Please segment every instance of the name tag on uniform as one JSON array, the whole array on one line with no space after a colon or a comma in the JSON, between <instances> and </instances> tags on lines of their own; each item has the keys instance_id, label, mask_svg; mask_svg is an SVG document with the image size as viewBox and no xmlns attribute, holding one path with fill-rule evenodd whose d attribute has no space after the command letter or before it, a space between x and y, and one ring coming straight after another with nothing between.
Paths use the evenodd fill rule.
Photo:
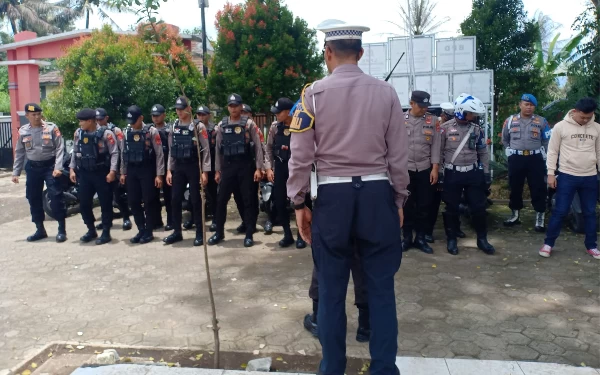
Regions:
<instances>
[{"instance_id":1,"label":"name tag on uniform","mask_svg":"<svg viewBox=\"0 0 600 375\"><path fill-rule=\"evenodd\" d=\"M45 133L42 135L42 139L50 139L52 138L50 134Z\"/></svg>"},{"instance_id":2,"label":"name tag on uniform","mask_svg":"<svg viewBox=\"0 0 600 375\"><path fill-rule=\"evenodd\" d=\"M23 137L23 142L28 143L26 142L31 142L32 138L33 137Z\"/></svg>"},{"instance_id":3,"label":"name tag on uniform","mask_svg":"<svg viewBox=\"0 0 600 375\"><path fill-rule=\"evenodd\" d=\"M189 135L189 132L191 131L187 130L183 130L182 133L182 135Z\"/></svg>"},{"instance_id":4,"label":"name tag on uniform","mask_svg":"<svg viewBox=\"0 0 600 375\"><path fill-rule=\"evenodd\" d=\"M180 134L181 130L178 128L174 128L173 131L174 134Z\"/></svg>"},{"instance_id":5,"label":"name tag on uniform","mask_svg":"<svg viewBox=\"0 0 600 375\"><path fill-rule=\"evenodd\" d=\"M432 135L433 133L434 132L430 129L424 129L423 132L423 134L428 135Z\"/></svg>"},{"instance_id":6,"label":"name tag on uniform","mask_svg":"<svg viewBox=\"0 0 600 375\"><path fill-rule=\"evenodd\" d=\"M232 133L232 129L230 128L225 128L224 131L227 135L228 134Z\"/></svg>"}]
</instances>

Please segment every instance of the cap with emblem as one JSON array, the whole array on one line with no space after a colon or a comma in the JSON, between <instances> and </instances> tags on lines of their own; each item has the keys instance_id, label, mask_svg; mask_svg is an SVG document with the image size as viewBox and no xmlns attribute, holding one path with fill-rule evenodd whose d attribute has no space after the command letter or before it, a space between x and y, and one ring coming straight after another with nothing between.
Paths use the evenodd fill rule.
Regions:
<instances>
[{"instance_id":1,"label":"cap with emblem","mask_svg":"<svg viewBox=\"0 0 600 375\"><path fill-rule=\"evenodd\" d=\"M241 96L237 94L233 93L228 96L228 105L241 105L243 101Z\"/></svg>"},{"instance_id":2,"label":"cap with emblem","mask_svg":"<svg viewBox=\"0 0 600 375\"><path fill-rule=\"evenodd\" d=\"M141 115L142 117L142 111L138 106L134 105L129 107L127 111L126 120L128 124L134 124L138 120Z\"/></svg>"},{"instance_id":3,"label":"cap with emblem","mask_svg":"<svg viewBox=\"0 0 600 375\"><path fill-rule=\"evenodd\" d=\"M321 31L325 33L325 42L329 41L338 40L346 40L350 39L357 40L362 40L362 33L370 30L370 28L364 26L347 24L342 21L331 19L324 21L317 26L317 30Z\"/></svg>"},{"instance_id":4,"label":"cap with emblem","mask_svg":"<svg viewBox=\"0 0 600 375\"><path fill-rule=\"evenodd\" d=\"M103 119L108 116L107 112L105 109L101 108L97 108L96 111L96 119L102 120Z\"/></svg>"},{"instance_id":5,"label":"cap with emblem","mask_svg":"<svg viewBox=\"0 0 600 375\"><path fill-rule=\"evenodd\" d=\"M96 110L88 108L85 108L76 113L76 118L79 120L84 120L82 121L96 119Z\"/></svg>"},{"instance_id":6,"label":"cap with emblem","mask_svg":"<svg viewBox=\"0 0 600 375\"><path fill-rule=\"evenodd\" d=\"M200 106L199 106L196 112L198 114L206 114L206 115L210 114L210 108L207 106L202 105Z\"/></svg>"},{"instance_id":7,"label":"cap with emblem","mask_svg":"<svg viewBox=\"0 0 600 375\"><path fill-rule=\"evenodd\" d=\"M440 108L448 115L454 116L454 106L453 104L448 102L445 102L440 104Z\"/></svg>"},{"instance_id":8,"label":"cap with emblem","mask_svg":"<svg viewBox=\"0 0 600 375\"><path fill-rule=\"evenodd\" d=\"M249 105L245 104L243 104L242 107L242 111L244 112L251 113L249 114L253 113L252 109Z\"/></svg>"},{"instance_id":9,"label":"cap with emblem","mask_svg":"<svg viewBox=\"0 0 600 375\"><path fill-rule=\"evenodd\" d=\"M175 106L176 109L185 109L189 106L187 98L186 98L182 96L177 98Z\"/></svg>"},{"instance_id":10,"label":"cap with emblem","mask_svg":"<svg viewBox=\"0 0 600 375\"><path fill-rule=\"evenodd\" d=\"M40 106L38 104L34 103L29 103L25 105L25 112L29 112L31 113L38 112L42 112L42 110Z\"/></svg>"},{"instance_id":11,"label":"cap with emblem","mask_svg":"<svg viewBox=\"0 0 600 375\"><path fill-rule=\"evenodd\" d=\"M287 110L291 110L295 103L291 101L291 99L283 97L283 98L278 99L274 106L271 107L271 112L274 114L278 114L282 111Z\"/></svg>"},{"instance_id":12,"label":"cap with emblem","mask_svg":"<svg viewBox=\"0 0 600 375\"><path fill-rule=\"evenodd\" d=\"M413 91L410 100L415 103L420 107L422 108L426 108L430 106L430 94L426 92L422 91Z\"/></svg>"},{"instance_id":13,"label":"cap with emblem","mask_svg":"<svg viewBox=\"0 0 600 375\"><path fill-rule=\"evenodd\" d=\"M151 111L151 115L156 116L160 115L166 112L165 107L159 104L155 104L152 108Z\"/></svg>"},{"instance_id":14,"label":"cap with emblem","mask_svg":"<svg viewBox=\"0 0 600 375\"><path fill-rule=\"evenodd\" d=\"M534 95L525 93L527 94L523 94L521 98L521 101L529 102L530 103L536 107L538 105L536 97Z\"/></svg>"}]
</instances>

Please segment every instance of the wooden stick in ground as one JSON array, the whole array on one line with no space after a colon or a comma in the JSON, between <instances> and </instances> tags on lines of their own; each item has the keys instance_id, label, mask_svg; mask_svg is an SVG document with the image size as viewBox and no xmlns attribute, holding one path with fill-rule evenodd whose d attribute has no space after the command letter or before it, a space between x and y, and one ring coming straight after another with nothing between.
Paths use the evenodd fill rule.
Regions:
<instances>
[{"instance_id":1,"label":"wooden stick in ground","mask_svg":"<svg viewBox=\"0 0 600 375\"><path fill-rule=\"evenodd\" d=\"M206 196L201 177L203 172L202 165L202 161L200 145L198 128L194 126L199 163L200 177L200 187L202 210L202 221L203 243L205 263L209 295L212 311L212 327L214 335L215 348L214 367L217 370L220 366L220 348L219 329L216 308L213 292L209 264L207 243L206 220L205 212L206 206ZM204 152L210 152L208 149Z\"/></svg>"}]
</instances>

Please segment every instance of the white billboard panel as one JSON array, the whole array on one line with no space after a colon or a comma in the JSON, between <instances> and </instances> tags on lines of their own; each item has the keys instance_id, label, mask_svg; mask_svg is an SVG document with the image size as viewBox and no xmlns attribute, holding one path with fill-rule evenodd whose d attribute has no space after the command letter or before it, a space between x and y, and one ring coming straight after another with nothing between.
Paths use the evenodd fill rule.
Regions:
<instances>
[{"instance_id":1,"label":"white billboard panel","mask_svg":"<svg viewBox=\"0 0 600 375\"><path fill-rule=\"evenodd\" d=\"M398 95L400 102L404 108L409 105L411 92L410 89L410 81L408 76L392 76L389 81L389 82L395 89Z\"/></svg>"},{"instance_id":2,"label":"white billboard panel","mask_svg":"<svg viewBox=\"0 0 600 375\"><path fill-rule=\"evenodd\" d=\"M387 43L378 43L376 44L363 44L364 53L358 65L364 73L368 74L374 77L384 77L387 72Z\"/></svg>"},{"instance_id":3,"label":"white billboard panel","mask_svg":"<svg viewBox=\"0 0 600 375\"><path fill-rule=\"evenodd\" d=\"M436 40L436 71L464 71L475 70L475 37L460 37L462 38L444 39Z\"/></svg>"},{"instance_id":4,"label":"white billboard panel","mask_svg":"<svg viewBox=\"0 0 600 375\"><path fill-rule=\"evenodd\" d=\"M461 73L457 73L453 74L453 97L455 98L462 93L466 93L476 97L481 100L485 104L492 104L493 80L493 71L473 71L475 72Z\"/></svg>"},{"instance_id":5,"label":"white billboard panel","mask_svg":"<svg viewBox=\"0 0 600 375\"><path fill-rule=\"evenodd\" d=\"M432 75L423 75L415 77L415 90L427 91L431 96L431 105L438 105L442 103L451 101L450 98L450 76L447 74L436 74Z\"/></svg>"},{"instance_id":6,"label":"white billboard panel","mask_svg":"<svg viewBox=\"0 0 600 375\"><path fill-rule=\"evenodd\" d=\"M414 57L414 65L415 73L426 73L431 72L433 68L432 64L433 48L433 36L412 37L412 47L410 47L411 39L406 37L402 38L390 38L388 42L390 46L390 69L396 64L402 53L406 53L394 71L395 74L409 74L410 72L409 66L410 60L409 49L411 49Z\"/></svg>"}]
</instances>

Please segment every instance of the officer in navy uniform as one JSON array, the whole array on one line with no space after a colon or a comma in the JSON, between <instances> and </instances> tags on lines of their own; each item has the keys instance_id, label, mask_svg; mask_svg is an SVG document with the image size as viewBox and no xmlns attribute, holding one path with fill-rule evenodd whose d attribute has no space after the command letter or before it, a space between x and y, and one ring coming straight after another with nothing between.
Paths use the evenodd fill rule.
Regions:
<instances>
[{"instance_id":1,"label":"officer in navy uniform","mask_svg":"<svg viewBox=\"0 0 600 375\"><path fill-rule=\"evenodd\" d=\"M217 196L218 185L215 180L215 155L216 135L217 129L215 124L211 120L211 112L209 107L205 105L200 105L196 112L196 119L203 123L206 128L208 136L209 151L211 156L211 172L208 173L208 183L205 191L206 193L207 207L211 210L209 211L212 216L212 222L208 230L212 232L216 231L216 218Z\"/></svg>"},{"instance_id":2,"label":"officer in navy uniform","mask_svg":"<svg viewBox=\"0 0 600 375\"><path fill-rule=\"evenodd\" d=\"M442 154L444 162L443 187L442 197L446 207L443 217L447 240L447 249L450 254L458 255L457 237L456 233L459 223L459 208L463 193L465 191L471 215L471 222L477 234L477 247L488 255L493 255L495 251L494 247L487 241L486 191L491 183L491 177L489 171L489 155L483 131L478 122L478 116L485 114L485 107L479 99L467 94L462 94L454 101L455 111L455 118L443 124L441 130L442 136L441 140ZM480 163L483 168L478 168Z\"/></svg>"},{"instance_id":3,"label":"officer in navy uniform","mask_svg":"<svg viewBox=\"0 0 600 375\"><path fill-rule=\"evenodd\" d=\"M296 248L301 249L306 247L306 244L299 233L295 242L290 226L290 219L288 209L287 188L286 186L289 175L288 164L291 154L289 146L291 137L290 126L292 119L290 111L294 104L289 98L284 97L277 100L274 106L271 107L271 112L275 114L278 122L273 124L270 128L266 146L268 165L274 167L274 172L272 168L267 169L267 177L270 182L274 183L273 190L274 200L279 223L283 227L284 233L284 237L279 243L279 247L287 247L296 242Z\"/></svg>"},{"instance_id":4,"label":"officer in navy uniform","mask_svg":"<svg viewBox=\"0 0 600 375\"><path fill-rule=\"evenodd\" d=\"M428 229L428 215L433 198L434 190L433 186L437 185L440 160L440 141L439 124L435 116L427 112L430 104L430 94L423 91L413 91L410 102L411 107L405 114L405 123L409 138L409 169L410 183L408 188L410 193L405 208L406 213L403 231L404 238L403 245L403 252L413 246L428 254L432 254L433 250L425 239L425 234ZM413 242L413 231L417 232Z\"/></svg>"},{"instance_id":5,"label":"officer in navy uniform","mask_svg":"<svg viewBox=\"0 0 600 375\"><path fill-rule=\"evenodd\" d=\"M526 178L530 188L532 204L536 212L535 232L545 232L545 217L547 190L545 179L546 173L546 168L545 164L546 154L551 132L550 127L546 119L534 113L538 100L531 94L523 94L519 103L520 113L512 115L503 123L502 139L508 161L508 165L510 192L509 208L513 211L511 217L504 222L505 227L520 224L520 211L523 207L523 188Z\"/></svg>"},{"instance_id":6,"label":"officer in navy uniform","mask_svg":"<svg viewBox=\"0 0 600 375\"><path fill-rule=\"evenodd\" d=\"M217 201L217 231L209 240L209 245L216 245L224 239L224 227L226 220L228 202L236 186L240 187L244 205L244 221L246 232L244 247L250 247L254 245L253 236L256 226L256 215L254 211L254 186L262 177L262 172L264 161L263 151L260 138L260 130L254 122L246 116L242 116L242 97L237 94L231 94L228 98L228 109L230 116L226 117L219 123L216 141L216 159L215 163L216 173L215 180L220 184Z\"/></svg>"},{"instance_id":7,"label":"officer in navy uniform","mask_svg":"<svg viewBox=\"0 0 600 375\"><path fill-rule=\"evenodd\" d=\"M119 154L114 133L106 128L98 126L96 122L96 110L85 108L78 112L76 116L79 121L80 129L76 130L74 136L74 147L70 167L70 179L75 184L79 178L79 195L81 216L88 229L87 233L79 239L85 243L96 239L97 246L111 242L110 230L113 218L112 199L113 195L112 184L116 179ZM98 195L101 207L103 231L99 239L94 225L93 206L94 193Z\"/></svg>"},{"instance_id":8,"label":"officer in navy uniform","mask_svg":"<svg viewBox=\"0 0 600 375\"><path fill-rule=\"evenodd\" d=\"M57 178L62 176L64 152L64 140L57 125L42 120L42 110L38 104L30 103L25 105L25 116L30 121L19 128L14 161L12 179L13 184L19 183L19 179L26 156L28 161L25 168L27 174L26 185L26 196L29 202L32 219L36 226L36 233L26 238L30 243L48 237L44 226L45 214L43 208L43 190L45 182L53 216L58 222L58 233L55 240L60 243L66 241L66 227L65 222L66 210L62 188Z\"/></svg>"},{"instance_id":9,"label":"officer in navy uniform","mask_svg":"<svg viewBox=\"0 0 600 375\"><path fill-rule=\"evenodd\" d=\"M132 229L132 224L130 220L130 211L126 195L126 187L119 182L120 180L117 175L117 178L113 184L114 200L117 204L121 213L123 220L122 230L126 231ZM96 119L99 126L104 127L113 132L117 139L117 145L120 153L122 152L124 139L122 130L111 122L109 122L110 119L106 110L102 108L96 108ZM102 222L96 226L96 229L102 229ZM119 157L119 166L121 161ZM120 166L118 168L120 171Z\"/></svg>"},{"instance_id":10,"label":"officer in navy uniform","mask_svg":"<svg viewBox=\"0 0 600 375\"><path fill-rule=\"evenodd\" d=\"M167 244L172 244L183 240L182 231L182 202L187 185L189 184L190 201L192 208L193 217L196 227L196 234L193 246L199 246L203 245L202 210L200 191L200 183L206 187L208 180L208 174L211 170L211 156L209 152L201 152L209 148L208 135L204 124L192 118L192 110L187 98L179 97L176 101L175 107L177 112L178 118L173 125L169 140L169 160L166 180L168 184L172 186L172 203L174 232L163 240ZM202 174L199 168L199 157L202 161ZM198 142L199 142L201 155L198 154Z\"/></svg>"},{"instance_id":11,"label":"officer in navy uniform","mask_svg":"<svg viewBox=\"0 0 600 375\"><path fill-rule=\"evenodd\" d=\"M137 234L129 242L143 244L151 242L154 238L153 229L157 220L155 216L157 212L156 207L157 201L156 197L162 187L165 171L163 150L161 137L157 129L143 123L142 109L135 105L128 108L126 120L129 125L126 130L124 146L121 153L121 183L127 185L128 198L138 230Z\"/></svg>"},{"instance_id":12,"label":"officer in navy uniform","mask_svg":"<svg viewBox=\"0 0 600 375\"><path fill-rule=\"evenodd\" d=\"M167 171L167 166L169 153L168 140L169 135L172 131L169 125L165 123L166 111L163 105L156 104L152 107L151 112L153 126L158 132L161 139L161 146L163 151L164 161L164 171ZM172 197L172 187L163 181L162 187L157 189L156 202L155 206L156 212L155 218L156 222L154 229L157 229L163 226L162 215L162 206L160 200L160 192L162 188L164 203L167 216L167 223L164 227L165 232L173 230L173 218L171 201Z\"/></svg>"},{"instance_id":13,"label":"officer in navy uniform","mask_svg":"<svg viewBox=\"0 0 600 375\"><path fill-rule=\"evenodd\" d=\"M398 375L399 371L395 364L398 347L398 325L394 287L394 277L400 266L402 255L402 240L401 231L404 203L408 195L408 138L401 104L394 88L388 83L365 74L357 65L364 52L361 40L366 27L349 25L336 20L329 20L316 27L325 33L324 59L330 74L327 78L306 86L290 127L292 134L290 145L291 154L287 192L295 207L297 224L304 240L312 244L313 256L319 284L318 333L323 353L319 374L345 374L347 321L345 311L345 302L349 280L351 260L357 250L363 267L367 290L371 329L371 373L379 375ZM304 206L309 189L312 196L317 195L313 213ZM310 176L314 166L317 176ZM368 136L364 135L368 123Z\"/></svg>"}]
</instances>

